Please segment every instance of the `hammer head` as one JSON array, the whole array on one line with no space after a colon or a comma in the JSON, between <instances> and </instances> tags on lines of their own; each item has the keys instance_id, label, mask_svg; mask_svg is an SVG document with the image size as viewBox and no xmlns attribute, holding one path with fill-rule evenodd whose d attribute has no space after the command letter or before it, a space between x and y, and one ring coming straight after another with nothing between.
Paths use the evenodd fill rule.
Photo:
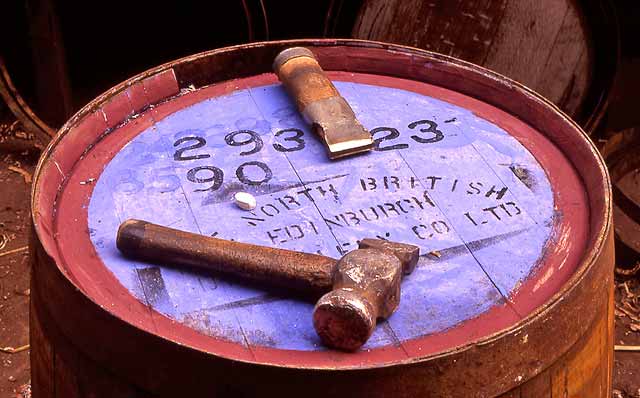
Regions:
<instances>
[{"instance_id":1,"label":"hammer head","mask_svg":"<svg viewBox=\"0 0 640 398\"><path fill-rule=\"evenodd\" d=\"M333 290L320 298L315 307L313 317L314 327L325 345L347 351L356 350L366 342L375 328L377 318L388 318L399 306L401 280L403 273L410 273L417 263L419 250L416 246L372 239L365 239L360 244L360 248L349 253L338 261L333 278Z\"/></svg>"}]
</instances>

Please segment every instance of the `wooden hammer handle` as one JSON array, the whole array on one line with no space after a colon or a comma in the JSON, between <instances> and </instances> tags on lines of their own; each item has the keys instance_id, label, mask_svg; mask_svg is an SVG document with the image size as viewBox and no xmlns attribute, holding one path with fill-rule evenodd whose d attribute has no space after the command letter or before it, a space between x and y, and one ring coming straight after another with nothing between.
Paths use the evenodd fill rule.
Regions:
<instances>
[{"instance_id":1,"label":"wooden hammer handle","mask_svg":"<svg viewBox=\"0 0 640 398\"><path fill-rule=\"evenodd\" d=\"M280 53L274 62L274 70L275 70L290 96L294 99L300 112L304 114L306 107L315 102L325 99L335 97L340 97L339 93L333 84L328 78L311 51L305 48L296 47L284 51Z\"/></svg>"},{"instance_id":2,"label":"wooden hammer handle","mask_svg":"<svg viewBox=\"0 0 640 398\"><path fill-rule=\"evenodd\" d=\"M371 135L356 118L354 111L325 74L311 51L302 47L294 47L283 50L276 56L273 67L289 94L294 100L298 109L306 120L323 141L331 159L342 157L371 150L373 146L373 140Z\"/></svg>"},{"instance_id":3,"label":"wooden hammer handle","mask_svg":"<svg viewBox=\"0 0 640 398\"><path fill-rule=\"evenodd\" d=\"M132 258L165 264L178 264L207 269L240 277L245 279L314 295L325 293L332 289L332 278L336 260L324 256L237 242L209 237L166 227L144 221L131 219L122 223L118 231L116 243L119 250L125 255Z\"/></svg>"}]
</instances>

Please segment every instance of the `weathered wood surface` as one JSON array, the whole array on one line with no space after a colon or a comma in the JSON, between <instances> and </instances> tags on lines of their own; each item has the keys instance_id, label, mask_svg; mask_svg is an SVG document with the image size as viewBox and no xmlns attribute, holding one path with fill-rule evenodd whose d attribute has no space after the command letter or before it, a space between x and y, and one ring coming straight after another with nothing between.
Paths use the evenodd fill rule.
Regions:
<instances>
[{"instance_id":1,"label":"weathered wood surface","mask_svg":"<svg viewBox=\"0 0 640 398\"><path fill-rule=\"evenodd\" d=\"M553 365L515 389L499 397L501 398L554 398L558 397L577 398L583 398L598 397L607 398L611 396L611 390L613 363L614 325L614 289L612 273L608 272L607 289L600 291L601 297L593 302L598 315L589 328L589 332L582 336L567 353L556 361ZM610 236L608 243L607 251L613 257L613 240Z\"/></svg>"},{"instance_id":2,"label":"weathered wood surface","mask_svg":"<svg viewBox=\"0 0 640 398\"><path fill-rule=\"evenodd\" d=\"M595 128L605 108L617 61L617 34L607 1L543 0L539 1L519 0L432 0L366 0L361 8L353 30L353 37L402 44L450 55L491 69L526 85L550 100L583 125L588 132Z\"/></svg>"},{"instance_id":3,"label":"weathered wood surface","mask_svg":"<svg viewBox=\"0 0 640 398\"><path fill-rule=\"evenodd\" d=\"M30 319L31 361L31 377L32 393L34 397L84 397L141 398L149 395L136 388L135 384L125 381L98 363L90 359L62 334L56 324L43 310L41 302L43 298L34 294L31 298ZM38 283L34 277L32 284Z\"/></svg>"},{"instance_id":4,"label":"weathered wood surface","mask_svg":"<svg viewBox=\"0 0 640 398\"><path fill-rule=\"evenodd\" d=\"M34 396L120 396L104 385L111 384L136 397L141 390L150 395L271 396L362 396L496 397L509 391L509 396L572 397L608 397L611 382L612 334L612 241L610 191L603 164L578 128L538 97L487 72L468 69L455 60L397 47L350 41L294 42L241 46L233 50L215 51L179 60L132 79L92 102L66 125L42 159L35 177L32 211L34 219L33 317L37 317L32 335L34 380ZM86 225L87 209L78 205L75 216L55 204L61 186L92 187L86 168L73 169L79 158L107 156L99 150L83 152L97 141L119 140L119 134L106 134L134 111L155 107L121 127L124 133L151 127L148 112L157 117L166 116L167 109L160 102L195 83L197 87L235 78L268 73L273 56L287 45L315 45L322 65L328 69L364 73L384 73L434 84L465 93L519 117L537 131L543 132L580 172L589 202L590 237L579 265L567 283L556 288L556 295L532 309L529 317L494 334L430 356L415 355L415 359L381 367L361 365L348 368L309 366L273 366L273 361L235 360L237 351L181 325L131 297L104 266L95 268L96 252L79 244L68 246L61 252L60 237L70 232L79 220ZM294 362L305 352L284 350L279 355ZM145 95L118 102L123 93L140 89ZM329 353L332 360L351 361L354 355ZM67 263L83 250L87 263ZM414 68L416 60L431 66L427 75L422 68ZM377 352L382 357L394 355L398 347ZM69 226L60 230L59 219L67 220ZM101 273L100 279L91 279L95 271ZM233 92L235 81L228 85Z\"/></svg>"},{"instance_id":5,"label":"weathered wood surface","mask_svg":"<svg viewBox=\"0 0 640 398\"><path fill-rule=\"evenodd\" d=\"M404 367L397 372L365 372L361 374L328 375L322 372L307 374L259 370L247 365L224 363L217 366L209 359L199 357L178 355L168 347L168 343L126 333L117 325L112 325L119 330L113 334L110 329L100 331L101 323L95 322L94 338L98 341L120 340L120 349L102 355L97 361L86 356L85 349L76 345L62 334L57 324L60 320L52 319L47 313L41 297L34 292L31 311L32 381L34 398L45 397L157 397L184 394L223 396L252 396L263 395L323 397L333 396L342 391L350 391L351 396L372 396L443 397L491 397L482 390L468 389L464 381L464 366L483 366L472 358L478 353L468 352L461 357L456 356L455 361L463 361L462 366L451 368L434 362L431 366L438 372L450 372L451 384L430 386L426 388L408 389L412 378L424 378L423 383L429 383L435 379L433 373L424 374L413 368ZM611 272L607 272L597 283L612 286L607 290L589 291L594 293L597 317L568 352L532 379L513 380L520 385L499 398L609 398L611 394L613 355L613 294ZM505 356L521 355L515 347L502 351L497 344L494 361L499 361ZM537 357L531 356L530 361L534 363L551 352L540 346ZM484 383L489 384L495 381L492 374L486 373ZM36 265L40 270L53 264L40 262ZM116 366L118 374L113 371L113 361L127 361ZM84 322L94 322L93 318L81 318ZM161 378L153 381L145 381L148 377ZM607 250L613 250L611 238ZM37 277L46 277L46 273L34 277L35 285ZM40 283L39 290L48 284Z\"/></svg>"}]
</instances>

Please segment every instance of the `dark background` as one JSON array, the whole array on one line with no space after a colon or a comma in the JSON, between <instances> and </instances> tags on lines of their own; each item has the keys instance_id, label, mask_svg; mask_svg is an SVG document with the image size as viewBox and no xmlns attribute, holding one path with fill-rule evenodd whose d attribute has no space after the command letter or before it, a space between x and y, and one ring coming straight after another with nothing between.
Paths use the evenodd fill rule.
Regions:
<instances>
[{"instance_id":1,"label":"dark background","mask_svg":"<svg viewBox=\"0 0 640 398\"><path fill-rule=\"evenodd\" d=\"M58 126L83 105L115 84L149 68L184 56L211 49L254 41L294 38L329 37L348 37L363 0L324 0L302 1L287 0L181 1L161 2L145 0L115 0L100 3L63 0L2 0L0 7L0 52L19 92L42 118L51 125ZM616 88L626 97L631 96L640 86L634 77L640 55L640 0L611 0L616 7L620 33L621 61L618 70L622 83ZM631 103L617 101L621 94L616 93L609 108L616 129L640 124L640 113L630 109ZM66 69L67 83L55 78L59 65ZM49 15L50 21L34 23L34 15ZM50 83L50 97L35 94ZM63 90L69 93L68 103L60 99ZM268 16L268 32L264 23L263 8ZM47 13L47 3L55 7L55 12ZM33 29L34 24L40 26L39 31Z\"/></svg>"},{"instance_id":2,"label":"dark background","mask_svg":"<svg viewBox=\"0 0 640 398\"><path fill-rule=\"evenodd\" d=\"M268 33L265 27L262 9L259 0L231 1L179 1L161 2L155 1L113 0L106 2L52 0L57 20L49 22L52 31L35 31L29 24L29 16L46 14L41 7L47 1L1 0L0 13L6 16L0 23L0 55L4 56L7 67L19 91L44 119L55 126L65 121L51 116L35 96L36 70L34 63L51 61L57 51L64 54L62 62L66 67L73 101L67 115L115 84L149 68L184 56L220 47L256 41L310 37L348 37L361 0L324 0L304 1L282 0L263 0L264 9L268 15ZM61 48L47 54L47 40L57 35Z\"/></svg>"},{"instance_id":3,"label":"dark background","mask_svg":"<svg viewBox=\"0 0 640 398\"><path fill-rule=\"evenodd\" d=\"M42 118L53 126L59 126L74 112L87 102L114 85L151 67L194 53L230 45L270 39L325 37L349 37L361 0L262 0L270 23L267 33L260 0L195 1L165 2L142 0L114 0L106 2L59 0L0 0L0 53L19 92ZM13 117L0 100L0 232L11 239L5 250L28 245L29 217L28 211L30 180L14 170L32 173L38 156L26 140L3 141L3 137L20 133ZM640 125L640 114L637 97L640 90L640 0L613 0L617 11L621 54L617 78L603 129L608 133ZM17 347L28 342L29 267L26 253L0 258L0 347L11 346ZM0 396L13 396L29 386L29 351L14 354L0 354ZM614 398L640 398L640 352L622 353L616 352ZM616 316L616 344L640 345L640 332L630 332L629 318ZM626 279L618 277L616 288L618 304L624 295L623 282L640 296L640 275ZM65 67L67 81L59 79L57 67ZM55 6L55 14L41 8L49 2ZM59 94L66 89L71 94L66 102ZM34 15L48 19L34 24ZM42 87L49 87L48 96L42 96Z\"/></svg>"}]
</instances>

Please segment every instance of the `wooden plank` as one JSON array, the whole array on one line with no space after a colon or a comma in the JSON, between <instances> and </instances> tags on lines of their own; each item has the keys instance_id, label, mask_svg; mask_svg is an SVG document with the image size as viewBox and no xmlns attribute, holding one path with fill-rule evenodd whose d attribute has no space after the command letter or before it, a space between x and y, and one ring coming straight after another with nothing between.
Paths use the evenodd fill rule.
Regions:
<instances>
[{"instance_id":1,"label":"wooden plank","mask_svg":"<svg viewBox=\"0 0 640 398\"><path fill-rule=\"evenodd\" d=\"M500 395L500 397L498 398L522 398L521 391L520 387L510 391L504 394Z\"/></svg>"},{"instance_id":2,"label":"wooden plank","mask_svg":"<svg viewBox=\"0 0 640 398\"><path fill-rule=\"evenodd\" d=\"M602 350L604 350L604 354L606 357L606 372L603 372L603 379L602 381L603 385L607 386L606 396L612 396L613 380L614 358L615 330L615 295L614 291L615 287L615 283L613 273L613 269L610 276L608 296L607 321L607 331L605 335L606 341L603 342ZM608 244L613 247L613 240ZM613 248L609 249L613 252Z\"/></svg>"},{"instance_id":3,"label":"wooden plank","mask_svg":"<svg viewBox=\"0 0 640 398\"><path fill-rule=\"evenodd\" d=\"M142 391L133 384L118 377L101 365L89 359L76 348L61 332L55 323L46 313L46 309L41 306L41 298L38 290L31 290L30 334L31 354L32 386L34 397L68 398L75 397L112 398L149 397L148 393Z\"/></svg>"},{"instance_id":4,"label":"wooden plank","mask_svg":"<svg viewBox=\"0 0 640 398\"><path fill-rule=\"evenodd\" d=\"M34 294L33 284L35 281L32 276L32 282L30 308L30 355L31 379L33 396L38 397L53 397L55 389L54 374L53 365L54 367L54 348L48 340L44 337L41 321L36 308Z\"/></svg>"},{"instance_id":5,"label":"wooden plank","mask_svg":"<svg viewBox=\"0 0 640 398\"><path fill-rule=\"evenodd\" d=\"M391 1L366 1L357 19L353 32L355 37L401 43L462 58L471 62L481 64L486 57L508 0L495 1L483 0L424 1L418 0L393 0Z\"/></svg>"},{"instance_id":6,"label":"wooden plank","mask_svg":"<svg viewBox=\"0 0 640 398\"><path fill-rule=\"evenodd\" d=\"M540 1L509 1L484 65L489 68L512 78L528 86L533 86L538 81L559 31L567 9L567 3L563 1L551 0L544 0Z\"/></svg>"},{"instance_id":7,"label":"wooden plank","mask_svg":"<svg viewBox=\"0 0 640 398\"><path fill-rule=\"evenodd\" d=\"M412 0L369 0L364 2L353 30L353 37L398 43L426 49L453 56L487 67L518 81L537 91L554 102L571 115L577 114L590 87L590 77L593 61L589 53L589 35L585 27L585 20L578 3L570 0L561 1L553 0L534 1L512 0L491 1L479 0L428 1Z\"/></svg>"},{"instance_id":8,"label":"wooden plank","mask_svg":"<svg viewBox=\"0 0 640 398\"><path fill-rule=\"evenodd\" d=\"M534 398L551 397L551 391L552 393L551 385L550 372L545 371L530 380L525 383L521 386L521 398Z\"/></svg>"},{"instance_id":9,"label":"wooden plank","mask_svg":"<svg viewBox=\"0 0 640 398\"><path fill-rule=\"evenodd\" d=\"M551 378L551 398L559 398L600 397L610 396L611 381L610 374L612 365L609 361L610 349L606 342L611 340L613 331L608 312L608 300L596 309L599 316L587 332L565 356L561 358L548 370L542 374L548 373Z\"/></svg>"},{"instance_id":10,"label":"wooden plank","mask_svg":"<svg viewBox=\"0 0 640 398\"><path fill-rule=\"evenodd\" d=\"M123 285L138 298L141 284L147 302L156 311L180 322L187 318L190 325L204 334L220 337L240 344L263 345L281 349L320 350L320 346L306 315L312 312L312 304L284 298L265 302L261 288L232 283L222 277L179 270L160 263L154 278L139 280L131 275L150 266L124 258L115 250L115 229L127 218L138 218L206 235L338 257L356 247L356 240L375 235L420 245L424 254L415 273L403 283L403 300L413 306L402 305L388 323L401 341L441 332L497 306L531 273L550 235L554 214L553 193L542 167L519 142L502 129L463 108L421 95L391 88L336 81L366 127L376 131L378 140L397 128L400 137L380 143L382 149L394 145L403 151L375 151L368 155L331 163L321 145L297 114L282 87L270 85L235 91L232 95L211 98L179 110L137 135L97 176L87 216L97 254ZM241 189L257 196L259 205L252 213L236 208L230 196ZM245 159L252 161L246 170L260 181L269 169L269 182L249 185L237 176ZM505 164L518 163L537 181L535 187L527 187ZM379 328L368 342L370 348L392 344L395 340ZM242 155L252 146L225 145L226 138L244 142L252 133L256 139L255 153ZM428 132L429 122L441 133L439 142L419 143L436 134ZM447 259L433 260L426 254L439 249ZM214 189L212 167L220 169L219 187ZM513 251L513 244L525 240L529 250ZM421 121L426 107L433 122ZM452 246L461 248L458 254L449 256ZM482 210L494 206L497 216ZM275 149L284 147L297 149L285 152ZM68 253L74 248L64 245Z\"/></svg>"},{"instance_id":11,"label":"wooden plank","mask_svg":"<svg viewBox=\"0 0 640 398\"><path fill-rule=\"evenodd\" d=\"M585 92L594 80L593 69L589 61L589 49L585 47L582 50L578 59L572 68L572 76L564 91L557 101L563 110L573 116L578 115L583 112L582 108Z\"/></svg>"},{"instance_id":12,"label":"wooden plank","mask_svg":"<svg viewBox=\"0 0 640 398\"><path fill-rule=\"evenodd\" d=\"M607 311L608 303L605 302L605 307L601 306L597 308L601 315L590 331L590 335L585 336L586 342L582 348L578 351L574 357L567 361L566 365L567 369L567 392L569 397L575 397L586 396L589 394L596 396L605 396L608 386L602 383L602 374L607 372L607 355L603 349L603 341L606 340L608 331L608 316Z\"/></svg>"},{"instance_id":13,"label":"wooden plank","mask_svg":"<svg viewBox=\"0 0 640 398\"><path fill-rule=\"evenodd\" d=\"M576 110L580 105L580 100L588 88L591 61L585 39L589 33L585 31L584 22L581 18L580 11L575 3L569 2L560 28L544 65L531 87L550 100L558 104L561 109L567 109Z\"/></svg>"},{"instance_id":14,"label":"wooden plank","mask_svg":"<svg viewBox=\"0 0 640 398\"><path fill-rule=\"evenodd\" d=\"M551 371L551 377L552 391L551 398L568 398L568 391L567 386L568 380L567 378L568 370L561 361L560 363L556 364Z\"/></svg>"}]
</instances>

